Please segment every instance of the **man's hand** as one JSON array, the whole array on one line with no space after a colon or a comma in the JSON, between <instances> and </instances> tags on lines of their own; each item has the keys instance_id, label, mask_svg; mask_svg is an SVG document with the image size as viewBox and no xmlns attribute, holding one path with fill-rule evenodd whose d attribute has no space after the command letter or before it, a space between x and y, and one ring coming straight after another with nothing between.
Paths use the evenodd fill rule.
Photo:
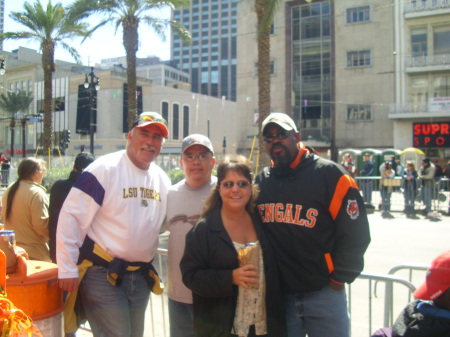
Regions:
<instances>
[{"instance_id":1,"label":"man's hand","mask_svg":"<svg viewBox=\"0 0 450 337\"><path fill-rule=\"evenodd\" d=\"M63 279L58 279L59 287L62 289L69 292L73 292L77 290L78 286L78 278L67 278Z\"/></svg>"}]
</instances>

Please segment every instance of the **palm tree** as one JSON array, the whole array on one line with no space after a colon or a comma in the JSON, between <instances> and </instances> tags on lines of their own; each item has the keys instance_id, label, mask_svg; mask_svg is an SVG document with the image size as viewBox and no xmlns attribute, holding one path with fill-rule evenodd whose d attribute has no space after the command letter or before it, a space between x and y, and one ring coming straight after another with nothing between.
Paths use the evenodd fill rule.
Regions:
<instances>
[{"instance_id":1,"label":"palm tree","mask_svg":"<svg viewBox=\"0 0 450 337\"><path fill-rule=\"evenodd\" d=\"M176 21L150 15L149 11L153 9L160 9L168 6L172 8L189 5L189 0L107 0L101 1L85 0L76 0L69 8L69 16L75 20L85 19L94 14L98 14L106 17L90 30L90 33L103 26L108 23L114 23L116 31L121 24L123 31L123 45L126 53L127 63L128 103L128 128L131 129L133 121L137 113L136 82L136 55L139 45L139 40L138 29L141 22L148 25L164 40L165 38L165 30L169 25L173 31L178 34L184 43L190 44L190 34L185 27Z\"/></svg>"},{"instance_id":2,"label":"palm tree","mask_svg":"<svg viewBox=\"0 0 450 337\"><path fill-rule=\"evenodd\" d=\"M44 124L43 145L44 153L51 147L53 130L52 93L52 77L55 70L54 58L54 54L56 46L60 46L64 49L78 62L80 61L80 55L75 49L63 41L65 40L80 36L85 37L88 33L86 24L68 18L67 14L61 3L57 3L53 6L50 0L45 8L44 8L39 0L36 0L35 4L24 3L22 12L10 12L10 18L16 22L26 27L27 31L11 32L6 32L0 35L0 39L10 39L14 40L23 39L33 40L38 42L42 51L42 65L44 73Z\"/></svg>"},{"instance_id":3,"label":"palm tree","mask_svg":"<svg viewBox=\"0 0 450 337\"><path fill-rule=\"evenodd\" d=\"M255 0L255 9L257 20L257 29L258 33L257 38L258 62L258 109L259 113L258 130L261 130L262 124L265 118L269 115L271 103L270 82L270 28L273 23L274 16L281 2L280 0ZM268 165L269 161L269 157L265 150L264 145L261 132L259 135L259 146L258 146L260 158L259 162L259 166L263 167Z\"/></svg>"},{"instance_id":4,"label":"palm tree","mask_svg":"<svg viewBox=\"0 0 450 337\"><path fill-rule=\"evenodd\" d=\"M26 114L33 99L31 93L24 91L20 90L16 93L8 92L7 95L3 94L0 95L0 108L7 112L10 116L6 119L10 119L11 141L11 157L15 156L14 155L14 146L15 126L16 118L15 114L18 112L22 112ZM25 117L21 119L26 121ZM25 142L23 142L23 146L25 146Z\"/></svg>"}]
</instances>

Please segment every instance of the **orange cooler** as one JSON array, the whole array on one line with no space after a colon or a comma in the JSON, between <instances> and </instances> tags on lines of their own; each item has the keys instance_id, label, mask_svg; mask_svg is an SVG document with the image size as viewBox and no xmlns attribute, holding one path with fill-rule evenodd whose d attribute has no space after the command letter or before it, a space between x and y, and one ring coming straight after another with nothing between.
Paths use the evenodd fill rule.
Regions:
<instances>
[{"instance_id":1,"label":"orange cooler","mask_svg":"<svg viewBox=\"0 0 450 337\"><path fill-rule=\"evenodd\" d=\"M21 256L17 260L18 264L16 272L7 275L6 282L6 288L7 298L11 300L15 306L31 317L43 336L48 337L54 336L57 337L63 336L62 320L64 307L62 295L62 290L59 288L57 275L58 271L57 265L49 262L28 260Z\"/></svg>"}]
</instances>

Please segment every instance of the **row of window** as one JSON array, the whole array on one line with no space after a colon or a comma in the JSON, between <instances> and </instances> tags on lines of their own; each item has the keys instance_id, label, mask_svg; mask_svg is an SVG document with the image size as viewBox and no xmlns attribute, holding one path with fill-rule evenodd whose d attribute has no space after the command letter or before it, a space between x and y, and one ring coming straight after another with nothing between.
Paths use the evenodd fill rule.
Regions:
<instances>
[{"instance_id":1,"label":"row of window","mask_svg":"<svg viewBox=\"0 0 450 337\"><path fill-rule=\"evenodd\" d=\"M189 135L189 120L190 108L187 104L182 106L182 111L180 111L180 104L176 103L169 104L169 102L163 101L161 104L161 112L163 117L168 123L171 128L170 135L172 140L179 140L184 138ZM179 129L181 125L181 130Z\"/></svg>"}]
</instances>

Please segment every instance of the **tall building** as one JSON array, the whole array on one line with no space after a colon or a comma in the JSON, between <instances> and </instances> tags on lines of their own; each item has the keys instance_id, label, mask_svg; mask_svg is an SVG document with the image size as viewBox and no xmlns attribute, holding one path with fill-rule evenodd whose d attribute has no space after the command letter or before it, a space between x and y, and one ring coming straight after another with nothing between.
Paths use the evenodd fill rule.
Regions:
<instances>
[{"instance_id":1,"label":"tall building","mask_svg":"<svg viewBox=\"0 0 450 337\"><path fill-rule=\"evenodd\" d=\"M394 127L394 146L400 148L413 146L423 149L427 156L434 158L448 159L450 155L450 2L445 0L414 0L406 2L399 0L395 0L395 15L395 77L396 87L395 104L391 105L389 115ZM441 165L447 163L441 160Z\"/></svg>"},{"instance_id":2,"label":"tall building","mask_svg":"<svg viewBox=\"0 0 450 337\"><path fill-rule=\"evenodd\" d=\"M4 24L5 6L5 0L0 0L0 33L3 33L4 31ZM0 51L3 51L3 41L0 41Z\"/></svg>"},{"instance_id":3,"label":"tall building","mask_svg":"<svg viewBox=\"0 0 450 337\"><path fill-rule=\"evenodd\" d=\"M237 54L236 49L237 27L237 0L192 0L189 8L176 9L173 13L173 19L184 25L192 33L192 44L188 46L183 44L178 36L172 33L171 57L173 64L183 71L189 73L193 92L226 99L236 101L236 64Z\"/></svg>"},{"instance_id":4,"label":"tall building","mask_svg":"<svg viewBox=\"0 0 450 337\"><path fill-rule=\"evenodd\" d=\"M393 47L394 43L393 24L394 7L391 0L371 0L362 5L359 0L333 1L313 1L286 1L276 12L271 35L271 111L282 111L291 115L301 131L302 141L318 150L322 155L336 158L339 149L351 147L360 148L374 147L385 148L393 145L392 125L388 117L388 105L394 101L394 66ZM247 115L243 119L247 127L253 122L253 134L259 134L256 127L257 113L257 80L255 67L257 63L255 15L248 15L252 3L242 0L239 2L238 33L238 111ZM250 147L248 133L241 131L240 145L243 152Z\"/></svg>"}]
</instances>

